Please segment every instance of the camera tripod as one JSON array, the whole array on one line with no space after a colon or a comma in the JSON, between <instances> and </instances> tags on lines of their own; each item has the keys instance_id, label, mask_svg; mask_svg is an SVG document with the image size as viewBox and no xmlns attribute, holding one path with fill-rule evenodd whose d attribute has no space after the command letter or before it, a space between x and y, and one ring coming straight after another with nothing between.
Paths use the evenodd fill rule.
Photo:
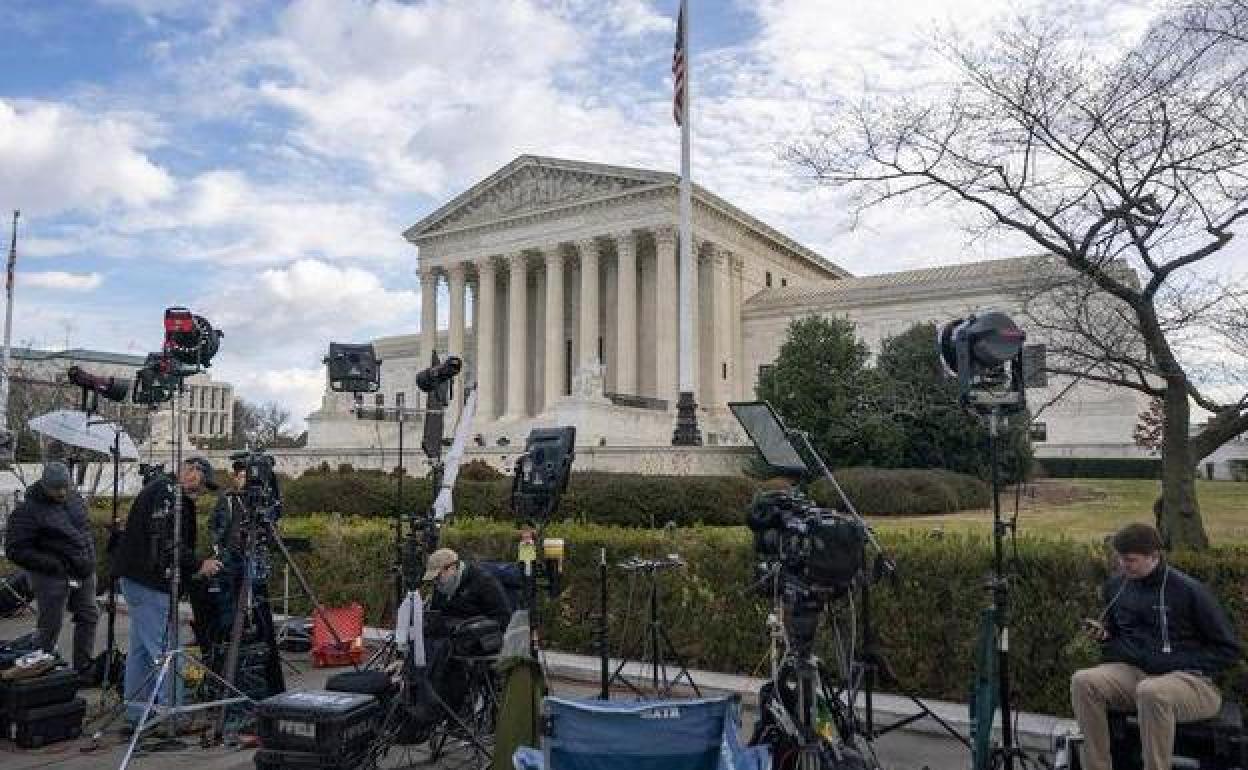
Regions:
<instances>
[{"instance_id":1,"label":"camera tripod","mask_svg":"<svg viewBox=\"0 0 1248 770\"><path fill-rule=\"evenodd\" d=\"M685 562L674 555L664 559L646 560L635 556L618 564L619 568L636 576L639 572L649 579L648 617L646 632L641 640L642 651L637 658L643 672L649 666L653 697L660 699L671 697L673 689L684 679L699 698L702 694L687 668L683 659L676 650L662 623L660 616L659 573L685 566ZM629 661L624 655L602 689L604 693L609 692L610 685L618 680L626 686L639 698L645 698L644 692L622 673ZM676 676L668 679L668 660L675 664ZM649 652L649 660L644 659Z\"/></svg>"},{"instance_id":2,"label":"camera tripod","mask_svg":"<svg viewBox=\"0 0 1248 770\"><path fill-rule=\"evenodd\" d=\"M842 698L833 683L838 680L814 652L814 642L819 620L827 610L829 596L793 585L782 575L781 564L771 564L764 580L770 582L773 605L768 617L770 679L760 692L760 715L751 744L768 743L778 756L777 767L783 770L821 770L832 767L844 770L862 770L879 767L870 737L856 729L852 700Z\"/></svg>"}]
</instances>

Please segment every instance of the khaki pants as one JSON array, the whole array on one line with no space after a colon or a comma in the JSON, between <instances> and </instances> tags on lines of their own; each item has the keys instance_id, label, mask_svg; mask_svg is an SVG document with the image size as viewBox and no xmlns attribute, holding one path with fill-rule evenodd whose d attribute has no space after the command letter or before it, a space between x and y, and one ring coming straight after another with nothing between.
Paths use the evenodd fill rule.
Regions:
<instances>
[{"instance_id":1,"label":"khaki pants","mask_svg":"<svg viewBox=\"0 0 1248 770\"><path fill-rule=\"evenodd\" d=\"M1121 663L1109 663L1076 671L1071 680L1072 707L1084 739L1082 749L1082 767L1086 770L1110 770L1110 743L1107 716L1109 710L1138 713L1144 770L1170 770L1176 723L1195 721L1216 716L1221 706L1221 695L1208 677L1180 672L1151 677L1134 666Z\"/></svg>"}]
</instances>

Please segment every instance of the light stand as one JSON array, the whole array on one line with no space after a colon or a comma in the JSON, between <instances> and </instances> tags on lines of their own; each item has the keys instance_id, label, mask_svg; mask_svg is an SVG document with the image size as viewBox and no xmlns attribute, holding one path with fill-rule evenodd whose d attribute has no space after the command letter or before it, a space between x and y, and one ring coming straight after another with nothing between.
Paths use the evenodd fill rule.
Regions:
<instances>
[{"instance_id":1,"label":"light stand","mask_svg":"<svg viewBox=\"0 0 1248 770\"><path fill-rule=\"evenodd\" d=\"M654 560L645 560L635 557L617 565L622 569L634 574L640 573L645 574L649 581L649 590L647 633L642 640L643 651L639 658L643 673L647 662L650 666L651 683L655 698L661 699L670 697L674 688L684 679L694 691L696 697L701 697L701 692L691 675L683 659L676 650L661 621L660 614L659 575L661 571L683 567L686 563L677 557ZM623 656L602 691L608 693L610 684L618 680L630 689L639 698L645 697L643 692L622 673L629 660ZM674 662L677 674L669 680L667 661ZM650 659L645 661L647 651Z\"/></svg>"},{"instance_id":2,"label":"light stand","mask_svg":"<svg viewBox=\"0 0 1248 770\"><path fill-rule=\"evenodd\" d=\"M961 404L973 415L985 420L988 428L993 514L993 574L989 581L991 604L981 612L971 717L972 770L984 770L1001 767L1013 770L1016 760L1025 765L1029 757L1014 743L1009 672L1009 585L1004 562L1004 540L1013 525L1003 520L1000 509L1000 432L1008 414L1026 410L1026 385L1043 385L1042 362L1033 360L1031 372L1025 365L1025 333L1006 314L990 311L949 322L937 330L937 352L946 374L957 379ZM994 747L992 740L993 716L999 706L1001 718L1002 744Z\"/></svg>"}]
</instances>

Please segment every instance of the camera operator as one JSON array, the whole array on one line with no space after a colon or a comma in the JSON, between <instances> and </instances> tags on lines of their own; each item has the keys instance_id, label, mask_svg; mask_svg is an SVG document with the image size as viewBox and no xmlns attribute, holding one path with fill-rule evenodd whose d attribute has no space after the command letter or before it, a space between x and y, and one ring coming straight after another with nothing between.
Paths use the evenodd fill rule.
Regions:
<instances>
[{"instance_id":1,"label":"camera operator","mask_svg":"<svg viewBox=\"0 0 1248 770\"><path fill-rule=\"evenodd\" d=\"M215 602L211 638L217 645L228 642L235 614L240 609L237 604L247 556L244 552L242 528L250 523L257 527L251 536L264 541L265 533L260 522L247 522L248 515L277 517L280 507L275 483L266 482L272 497L272 507L266 510L248 511L245 493L247 481L247 462L236 459L232 466L232 486L220 495L209 520L209 528L223 569L215 578L218 590L212 592ZM265 556L259 544L253 544L253 561L250 566L252 585L252 605L250 609L254 638L266 644L265 672L268 694L277 694L286 691L269 600L267 581L267 563L260 562ZM246 613L250 608L240 608Z\"/></svg>"},{"instance_id":2,"label":"camera operator","mask_svg":"<svg viewBox=\"0 0 1248 770\"><path fill-rule=\"evenodd\" d=\"M140 718L154 680L151 673L166 650L170 606L169 569L178 568L181 572L182 586L187 587L192 576L209 578L221 570L221 562L211 558L200 561L196 556L196 507L194 497L204 489L217 490L211 465L203 457L193 457L181 463L175 485L173 478L161 476L146 484L132 505L114 559L113 574L117 575L128 609L130 646L125 669L125 695L127 702L127 730L131 731ZM177 494L181 495L181 542L174 547L171 542L173 513ZM166 694L160 693L157 701L170 706ZM172 671L168 680L171 687L179 674ZM176 562L171 558L176 549Z\"/></svg>"},{"instance_id":3,"label":"camera operator","mask_svg":"<svg viewBox=\"0 0 1248 770\"><path fill-rule=\"evenodd\" d=\"M68 606L74 625L72 665L85 682L93 661L93 651L99 612L95 597L95 546L84 501L72 488L70 472L64 463L50 461L45 466L40 480L31 485L24 500L10 515L6 534L8 560L28 571L38 610L37 627L40 646L45 652L55 653L64 613Z\"/></svg>"},{"instance_id":4,"label":"camera operator","mask_svg":"<svg viewBox=\"0 0 1248 770\"><path fill-rule=\"evenodd\" d=\"M1237 661L1242 651L1238 638L1214 596L1202 583L1169 565L1162 554L1162 541L1156 529L1146 524L1129 524L1111 538L1121 572L1105 583L1104 596L1107 603L1101 620L1085 620L1086 631L1101 644L1101 665L1076 671L1071 680L1072 707L1084 739L1082 750L1083 767L1093 770L1107 770L1110 766L1110 745L1107 710L1138 712L1144 770L1170 770L1176 722L1196 721L1217 715L1223 698L1210 677Z\"/></svg>"}]
</instances>

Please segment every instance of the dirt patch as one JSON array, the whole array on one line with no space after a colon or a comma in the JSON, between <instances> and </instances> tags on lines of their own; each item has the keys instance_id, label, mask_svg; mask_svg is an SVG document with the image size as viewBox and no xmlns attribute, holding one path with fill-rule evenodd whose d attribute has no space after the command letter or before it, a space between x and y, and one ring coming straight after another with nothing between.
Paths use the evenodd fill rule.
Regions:
<instances>
[{"instance_id":1,"label":"dirt patch","mask_svg":"<svg viewBox=\"0 0 1248 770\"><path fill-rule=\"evenodd\" d=\"M1102 490L1080 484L1062 480L1044 479L1025 484L1022 490L1022 498L1026 503L1046 505L1064 505L1105 499L1109 496ZM1011 486L1003 497L1013 498L1015 491Z\"/></svg>"}]
</instances>

